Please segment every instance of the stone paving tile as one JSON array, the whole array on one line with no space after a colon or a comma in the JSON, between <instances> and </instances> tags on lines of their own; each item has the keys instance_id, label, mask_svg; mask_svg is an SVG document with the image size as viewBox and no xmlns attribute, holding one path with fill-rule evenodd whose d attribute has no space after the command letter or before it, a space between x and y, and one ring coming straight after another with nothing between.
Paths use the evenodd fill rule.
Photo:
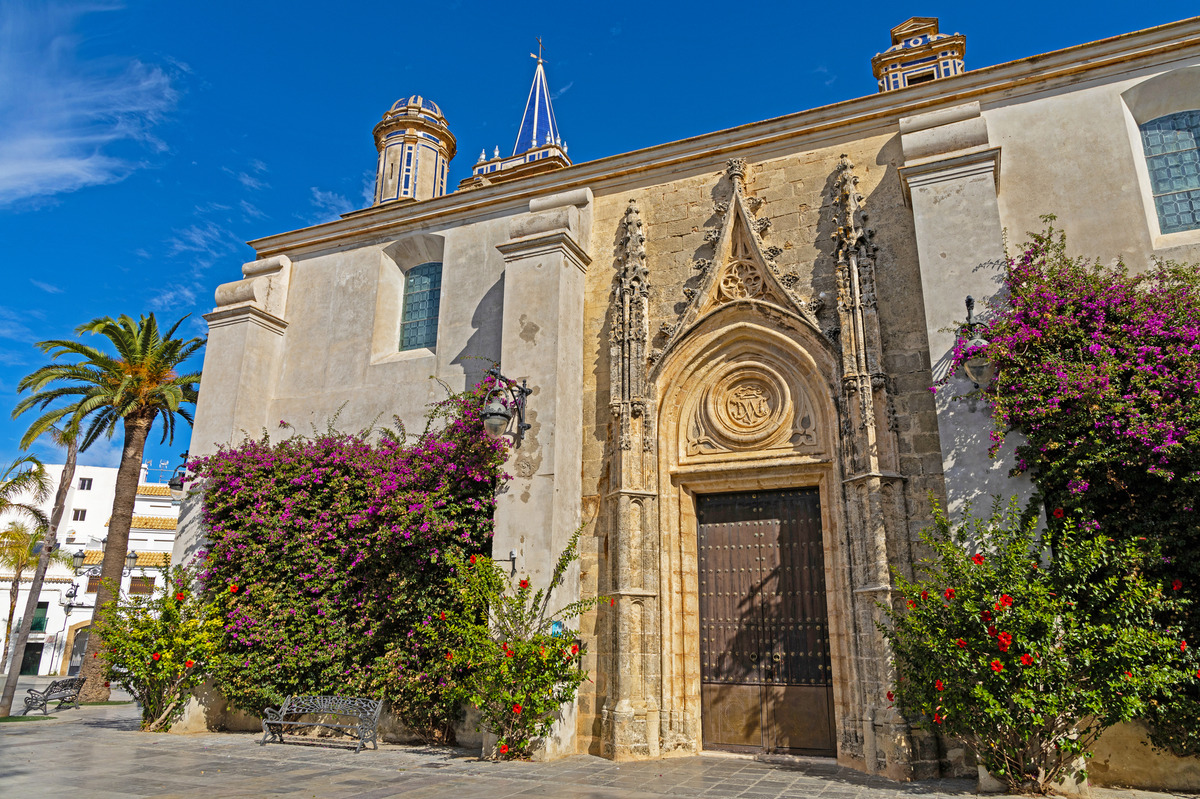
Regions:
<instances>
[{"instance_id":1,"label":"stone paving tile","mask_svg":"<svg viewBox=\"0 0 1200 799\"><path fill-rule=\"evenodd\" d=\"M71 719L0 730L0 795L6 799L141 797L218 799L259 796L388 799L506 799L546 797L557 799L700 799L960 799L974 795L974 781L941 780L924 783L898 783L841 768L831 761L815 759L758 760L718 756L670 758L659 761L620 764L589 755L578 755L548 763L493 763L479 760L468 750L393 746L356 753L345 747L299 744L258 746L258 734L148 735L137 732L136 709L131 706L85 708ZM1095 799L1164 799L1168 795L1148 792L1094 790ZM71 769L47 770L42 749L53 749L56 759L73 764ZM87 775L87 793L80 793L80 774Z\"/></svg>"}]
</instances>

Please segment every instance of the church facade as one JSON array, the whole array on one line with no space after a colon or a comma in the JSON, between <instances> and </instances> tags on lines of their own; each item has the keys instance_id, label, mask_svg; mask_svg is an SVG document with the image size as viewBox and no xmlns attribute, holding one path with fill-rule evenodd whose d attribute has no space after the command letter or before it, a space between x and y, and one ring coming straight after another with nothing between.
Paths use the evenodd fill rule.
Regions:
<instances>
[{"instance_id":1,"label":"church facade","mask_svg":"<svg viewBox=\"0 0 1200 799\"><path fill-rule=\"evenodd\" d=\"M583 557L559 602L600 594L614 598L581 621L591 682L556 727L547 755L588 752L622 760L717 750L825 755L869 772L914 779L949 772L962 755L907 724L886 699L893 672L878 624L892 596L892 571L911 572L933 495L958 513L971 501L1028 490L987 454L990 420L982 408L948 399L970 386L957 374L936 394L970 295L981 301L996 294L1006 232L1017 241L1053 212L1076 248L1143 267L1153 256L1200 262L1200 17L988 68L963 70L964 37L940 33L934 19L914 18L892 30L892 47L873 60L879 94L575 166L557 127L540 58L512 156L483 152L469 177L447 194L446 165L457 145L439 106L421 95L398 100L374 130L379 155L375 204L330 223L251 241L259 257L216 293L191 452L199 456L285 421L338 419L347 430L395 412L412 426L442 391L430 374L457 388L475 383L491 365L530 387L524 434L506 470L514 476L497 509L495 557L515 552L519 571L546 582L564 541L583 523ZM186 508L175 560L184 560L202 540L195 509Z\"/></svg>"}]
</instances>

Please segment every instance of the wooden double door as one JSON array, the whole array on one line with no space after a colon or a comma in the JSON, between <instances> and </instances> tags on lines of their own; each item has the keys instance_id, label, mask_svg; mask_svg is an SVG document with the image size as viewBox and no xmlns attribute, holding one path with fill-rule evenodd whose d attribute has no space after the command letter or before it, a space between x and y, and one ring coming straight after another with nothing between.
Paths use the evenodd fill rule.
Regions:
<instances>
[{"instance_id":1,"label":"wooden double door","mask_svg":"<svg viewBox=\"0 0 1200 799\"><path fill-rule=\"evenodd\" d=\"M702 727L704 748L835 756L836 748L819 499L816 488L698 496L698 535Z\"/></svg>"}]
</instances>

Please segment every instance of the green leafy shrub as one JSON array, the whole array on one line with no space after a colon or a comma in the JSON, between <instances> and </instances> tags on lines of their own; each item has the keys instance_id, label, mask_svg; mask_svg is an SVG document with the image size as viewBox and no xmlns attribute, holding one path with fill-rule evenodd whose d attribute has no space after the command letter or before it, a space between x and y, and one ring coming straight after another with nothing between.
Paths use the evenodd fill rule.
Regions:
<instances>
[{"instance_id":1,"label":"green leafy shrub","mask_svg":"<svg viewBox=\"0 0 1200 799\"><path fill-rule=\"evenodd\" d=\"M1182 627L1185 638L1200 640L1200 463L1200 271L1193 265L1160 260L1142 273L1133 274L1121 263L1108 264L1068 254L1066 237L1048 215L1046 231L1033 234L1008 263L999 300L990 304L985 347L969 347L964 337L954 352L952 371L977 354L984 354L996 368L995 378L980 390L994 417L993 453L1009 433L1016 433L1016 472L1033 478L1046 509L1060 507L1098 521L1107 537L1137 541L1157 556L1145 564L1146 574L1173 596L1188 600L1186 613L1171 611L1158 622ZM1162 695L1146 707L1153 743L1180 755L1200 755L1200 684L1190 683Z\"/></svg>"},{"instance_id":2,"label":"green leafy shrub","mask_svg":"<svg viewBox=\"0 0 1200 799\"><path fill-rule=\"evenodd\" d=\"M1170 596L1145 573L1147 558L1134 541L1115 541L1107 536L1081 532L1069 515L1056 508L1056 558L1045 566L1036 521L1023 521L1015 498L1003 512L998 503L989 519L969 517L954 531L942 509L935 507L935 525L921 534L933 557L921 561L919 580L894 577L903 604L888 611L892 626L882 629L894 649L899 678L893 696L906 716L965 743L991 773L1004 780L1012 790L1045 792L1073 772L1105 727L1144 715L1151 697L1175 692L1179 686L1196 681L1196 659L1177 629L1164 628L1157 620L1181 610L1182 601Z\"/></svg>"},{"instance_id":3,"label":"green leafy shrub","mask_svg":"<svg viewBox=\"0 0 1200 799\"><path fill-rule=\"evenodd\" d=\"M482 726L498 737L489 755L494 758L509 759L527 755L541 742L558 716L562 705L572 700L587 675L581 668L582 652L574 632L565 624L607 598L601 597L573 602L554 613L549 610L553 592L561 586L568 567L578 557L576 547L580 531L576 531L559 557L548 588L534 590L527 578L515 579L488 557L478 556L455 560L451 586L462 599L462 614L446 618L446 640L460 642L456 648L448 648L443 659L456 670L460 684L459 697L480 709Z\"/></svg>"},{"instance_id":4,"label":"green leafy shrub","mask_svg":"<svg viewBox=\"0 0 1200 799\"><path fill-rule=\"evenodd\" d=\"M180 566L164 572L162 583L149 595L120 596L119 601L102 606L98 611L96 627L108 664L108 679L120 685L141 704L142 729L153 732L167 731L182 712L191 691L205 681L221 631L221 622L214 608L195 591L192 576Z\"/></svg>"},{"instance_id":5,"label":"green leafy shrub","mask_svg":"<svg viewBox=\"0 0 1200 799\"><path fill-rule=\"evenodd\" d=\"M447 730L447 720L436 717L454 705L450 686L427 680L429 645L422 632L435 618L458 607L459 597L448 589L451 557L490 549L496 491L501 482L507 443L487 437L478 413L491 378L472 391L451 395L431 408L425 430L408 444L399 435L345 434L331 428L308 439L295 435L281 442L249 441L190 464L202 481L203 513L208 539L200 576L222 616L222 638L211 670L218 688L233 705L255 713L291 694L360 694L390 700L395 713L411 727L437 738L436 729Z\"/></svg>"}]
</instances>

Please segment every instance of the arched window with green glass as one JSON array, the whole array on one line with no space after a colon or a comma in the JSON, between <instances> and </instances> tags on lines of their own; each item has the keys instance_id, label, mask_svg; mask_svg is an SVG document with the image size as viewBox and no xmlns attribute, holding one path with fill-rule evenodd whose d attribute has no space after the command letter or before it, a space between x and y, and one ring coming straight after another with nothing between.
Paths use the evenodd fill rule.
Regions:
<instances>
[{"instance_id":1,"label":"arched window with green glass","mask_svg":"<svg viewBox=\"0 0 1200 799\"><path fill-rule=\"evenodd\" d=\"M1160 229L1163 234L1200 229L1200 108L1162 116L1139 125Z\"/></svg>"},{"instance_id":2,"label":"arched window with green glass","mask_svg":"<svg viewBox=\"0 0 1200 799\"><path fill-rule=\"evenodd\" d=\"M440 298L442 263L430 262L415 266L408 270L405 276L403 309L399 347L401 351L425 348L434 349L436 344Z\"/></svg>"}]
</instances>

